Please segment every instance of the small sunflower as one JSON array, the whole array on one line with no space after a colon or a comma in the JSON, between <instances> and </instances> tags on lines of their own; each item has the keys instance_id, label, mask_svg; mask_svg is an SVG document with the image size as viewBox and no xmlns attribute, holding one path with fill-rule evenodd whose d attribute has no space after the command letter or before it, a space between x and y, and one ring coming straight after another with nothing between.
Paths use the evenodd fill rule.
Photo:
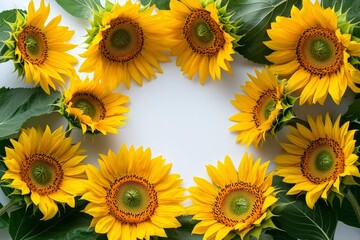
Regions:
<instances>
[{"instance_id":1,"label":"small sunflower","mask_svg":"<svg viewBox=\"0 0 360 240\"><path fill-rule=\"evenodd\" d=\"M204 179L196 177L194 179L197 185L189 189L190 194L193 204L188 210L190 214L194 214L193 219L201 220L194 228L192 233L199 234L204 234L203 240L212 239L231 239L236 235L240 235L241 239L248 239L252 236L259 238L262 229L275 227L271 220L272 214L270 209L278 200L275 196L275 188L271 186L273 174L265 174L270 161L260 165L260 159L253 161L253 156L244 155L237 171L230 158L226 156L224 163L218 162L218 168L211 165L207 165L207 171L212 181L212 183Z\"/></svg>"},{"instance_id":2,"label":"small sunflower","mask_svg":"<svg viewBox=\"0 0 360 240\"><path fill-rule=\"evenodd\" d=\"M358 158L356 154L355 142L354 138L355 130L348 130L349 122L347 122L340 127L340 115L333 124L328 114L327 114L324 121L320 115L315 119L308 117L309 128L297 123L297 127L290 127L291 132L287 137L292 143L282 143L281 145L287 153L281 154L275 158L275 162L278 164L276 174L284 177L283 181L289 183L296 184L286 193L290 195L298 194L304 192L306 193L306 202L308 207L312 209L319 198L327 199L329 192L341 193L340 184L343 178L353 176L360 177L360 173L356 165Z\"/></svg>"},{"instance_id":3,"label":"small sunflower","mask_svg":"<svg viewBox=\"0 0 360 240\"><path fill-rule=\"evenodd\" d=\"M176 228L181 225L176 218L184 213L184 209L181 203L184 199L184 189L180 187L182 181L177 174L170 174L171 164L165 164L165 160L160 156L152 159L150 149L143 150L143 148L134 149L134 147L127 149L124 144L116 154L110 150L107 155L100 155L102 159L99 160L100 170L91 165L86 170L88 178L87 184L85 184L87 192L81 198L90 202L83 211L94 217L91 223L97 233L106 234L109 239L128 240L145 239L149 240L151 236L167 237L164 228Z\"/></svg>"},{"instance_id":4,"label":"small sunflower","mask_svg":"<svg viewBox=\"0 0 360 240\"><path fill-rule=\"evenodd\" d=\"M122 115L130 110L123 105L129 102L129 98L126 96L119 93L113 93L111 89L96 81L91 81L87 78L83 81L78 78L74 78L71 83L70 89L65 91L60 101L60 113L68 119L71 126L81 128L83 133L98 133L100 132L105 135L108 133L117 133L117 128L125 124L124 120L128 118Z\"/></svg>"},{"instance_id":5,"label":"small sunflower","mask_svg":"<svg viewBox=\"0 0 360 240\"><path fill-rule=\"evenodd\" d=\"M8 169L5 173L2 178L12 180L10 187L17 189L24 195L30 194L30 198L33 204L42 212L43 216L42 220L48 220L54 217L58 210L57 202L62 204L66 203L71 207L75 207L75 202L74 197L81 194L82 190L80 186L85 177L85 171L86 167L82 162L86 156L81 155L84 151L79 148L81 143L72 144L72 138L66 138L61 126L53 132L46 126L45 131L33 128L27 129L23 129L17 141L12 139L10 140L14 148L5 148L6 154L4 161Z\"/></svg>"},{"instance_id":6,"label":"small sunflower","mask_svg":"<svg viewBox=\"0 0 360 240\"><path fill-rule=\"evenodd\" d=\"M29 4L27 14L21 11L17 11L16 16L16 21L13 23L8 23L11 28L10 38L4 42L8 49L4 54L3 58L14 60L14 65L20 76L24 76L27 83L34 81L35 86L39 84L46 93L50 94L49 86L56 90L56 84L63 86L65 82L64 76L72 77L76 73L73 66L78 60L66 52L76 47L76 45L67 43L71 38L74 32L68 30L68 27L58 26L61 20L61 15L54 18L45 26L50 10L50 5L46 6L42 0L39 9L35 11L33 0Z\"/></svg>"},{"instance_id":7,"label":"small sunflower","mask_svg":"<svg viewBox=\"0 0 360 240\"><path fill-rule=\"evenodd\" d=\"M221 1L213 1L184 0L180 1L170 1L170 11L166 11L162 12L169 36L172 46L171 53L177 56L176 65L181 66L181 70L184 74L188 74L189 79L192 79L195 73L199 72L200 82L202 85L210 74L212 80L221 79L221 68L232 75L232 69L229 62L233 61L232 55L236 52L234 50L240 37L235 34L238 27L236 22L229 22L230 17L226 12L226 7L220 7Z\"/></svg>"},{"instance_id":8,"label":"small sunflower","mask_svg":"<svg viewBox=\"0 0 360 240\"><path fill-rule=\"evenodd\" d=\"M229 119L238 123L230 128L230 131L238 132L239 134L236 140L248 146L253 143L257 147L260 142L264 140L267 133L275 135L278 130L283 127L286 122L293 118L292 109L295 99L290 96L286 93L284 80L280 81L270 70L269 68L263 68L261 72L255 69L256 77L249 74L248 75L251 81L247 81L245 86L242 87L246 95L236 94L235 99L230 102L240 111Z\"/></svg>"},{"instance_id":9,"label":"small sunflower","mask_svg":"<svg viewBox=\"0 0 360 240\"><path fill-rule=\"evenodd\" d=\"M300 91L300 104L308 103L311 104L318 102L323 105L329 93L335 103L339 104L348 86L355 92L359 93L360 91L356 84L360 83L360 73L353 65L349 63L349 57L354 56L360 56L360 43L351 40L351 34L341 32L338 23L338 19L336 13L331 8L323 9L317 1L313 3L309 0L304 0L302 9L300 10L295 6L292 7L290 18L279 16L268 31L268 34L271 40L263 43L275 52L266 57L267 59L275 64L270 67L275 73L284 76L289 77L288 84L288 90L292 92L295 91Z\"/></svg>"},{"instance_id":10,"label":"small sunflower","mask_svg":"<svg viewBox=\"0 0 360 240\"><path fill-rule=\"evenodd\" d=\"M80 68L80 72L94 72L94 78L105 82L109 87L115 87L124 82L129 89L131 79L135 80L141 86L143 77L149 80L155 76L155 70L160 73L163 72L158 62L166 62L170 60L163 52L168 50L166 36L163 30L163 26L158 16L153 14L154 6L147 9L141 9L141 3L133 3L128 0L122 7L117 2L110 11L104 11L101 17L100 26L97 26L98 22L93 23L94 31L89 30L89 46L86 52L80 55L86 59Z\"/></svg>"}]
</instances>

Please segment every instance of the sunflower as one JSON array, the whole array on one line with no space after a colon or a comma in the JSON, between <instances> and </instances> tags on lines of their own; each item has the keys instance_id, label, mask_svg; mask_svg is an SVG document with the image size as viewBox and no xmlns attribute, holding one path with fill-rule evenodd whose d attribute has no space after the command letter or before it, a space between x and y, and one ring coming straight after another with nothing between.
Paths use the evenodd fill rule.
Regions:
<instances>
[{"instance_id":1,"label":"sunflower","mask_svg":"<svg viewBox=\"0 0 360 240\"><path fill-rule=\"evenodd\" d=\"M166 62L170 60L163 52L168 50L166 38L161 22L157 15L152 14L155 6L145 9L141 9L141 3L133 3L128 0L122 7L117 2L109 12L105 10L102 14L102 19L99 27L96 22L92 25L96 34L95 36L89 35L90 44L86 52L80 55L86 59L79 69L82 72L94 72L94 78L97 80L102 80L111 87L115 87L124 82L129 89L130 86L130 80L133 79L141 86L143 77L149 80L156 75L154 69L161 74L162 70L158 62ZM90 29L88 32L93 33Z\"/></svg>"},{"instance_id":2,"label":"sunflower","mask_svg":"<svg viewBox=\"0 0 360 240\"><path fill-rule=\"evenodd\" d=\"M254 162L251 155L244 154L237 171L230 158L226 157L223 163L219 161L217 168L211 165L206 167L212 183L204 179L196 177L194 179L197 185L189 189L191 199L193 203L188 210L190 214L194 214L193 219L200 220L195 226L192 233L199 234L205 234L203 239L231 239L236 235L240 235L241 239L248 239L252 236L259 238L262 229L275 227L271 220L272 213L269 208L279 200L275 196L275 189L271 186L273 173L265 174L270 161L260 165L261 158Z\"/></svg>"},{"instance_id":3,"label":"sunflower","mask_svg":"<svg viewBox=\"0 0 360 240\"><path fill-rule=\"evenodd\" d=\"M263 43L275 52L266 57L267 59L274 63L270 68L277 74L289 77L288 84L288 91L300 91L300 105L306 102L310 104L318 102L323 105L329 93L335 103L339 104L348 86L355 92L359 93L360 89L355 85L360 82L360 73L354 66L349 63L349 57L356 56L360 56L360 43L351 40L351 34L341 32L338 23L338 19L336 13L331 8L323 9L317 1L313 4L310 0L304 0L302 9L300 10L295 6L292 7L290 18L283 17L279 16L268 31L268 34L271 40Z\"/></svg>"},{"instance_id":4,"label":"sunflower","mask_svg":"<svg viewBox=\"0 0 360 240\"><path fill-rule=\"evenodd\" d=\"M210 74L212 80L221 79L221 68L232 75L232 69L229 63L234 60L231 55L235 53L234 48L240 37L234 34L237 28L235 23L230 23L226 13L226 7L220 8L220 1L207 1L202 3L197 0L183 0L181 1L170 1L170 11L164 11L162 14L167 25L168 36L171 40L172 48L171 50L172 54L177 56L176 66L181 66L181 70L184 74L188 74L189 79L192 79L195 73L199 72L200 82L202 85Z\"/></svg>"},{"instance_id":5,"label":"sunflower","mask_svg":"<svg viewBox=\"0 0 360 240\"><path fill-rule=\"evenodd\" d=\"M347 122L340 127L340 115L333 124L331 120L329 114L327 114L324 122L320 114L315 120L308 116L309 129L298 123L296 127L290 127L291 132L287 137L292 143L282 143L281 146L285 149L286 153L280 155L275 158L275 162L278 164L276 174L284 177L283 181L288 183L295 184L286 194L292 195L306 192L306 202L308 207L312 209L319 198L326 199L330 192L340 193L340 184L345 176L355 176L360 177L360 173L356 166L358 158L356 154L355 142L354 138L355 130L348 130L349 122Z\"/></svg>"},{"instance_id":6,"label":"sunflower","mask_svg":"<svg viewBox=\"0 0 360 240\"><path fill-rule=\"evenodd\" d=\"M67 204L71 207L75 207L75 202L74 197L80 194L82 190L79 186L84 180L86 167L82 162L86 156L81 155L84 151L79 148L81 143L72 144L72 138L66 138L61 127L52 132L47 125L45 130L32 128L27 129L23 129L17 141L12 139L10 140L14 148L5 148L6 154L4 161L8 169L3 176L2 179L12 180L10 187L20 190L22 195L26 195L30 194L30 198L33 204L42 212L43 216L42 220L47 220L53 218L58 211L57 203Z\"/></svg>"},{"instance_id":7,"label":"sunflower","mask_svg":"<svg viewBox=\"0 0 360 240\"><path fill-rule=\"evenodd\" d=\"M176 218L185 212L181 203L184 199L184 189L180 187L182 181L177 174L170 174L171 164L165 164L165 160L160 156L152 159L150 149L143 150L143 148L134 149L134 147L127 148L123 144L117 154L111 151L106 155L100 155L102 159L99 159L100 170L91 165L86 170L88 178L87 184L85 184L87 192L81 198L89 201L89 203L83 211L93 217L91 224L97 233L106 234L110 240L115 239L123 240L150 239L150 236L154 236L167 237L164 228L178 228L180 225Z\"/></svg>"},{"instance_id":8,"label":"sunflower","mask_svg":"<svg viewBox=\"0 0 360 240\"><path fill-rule=\"evenodd\" d=\"M130 110L123 105L129 102L129 98L126 96L119 93L113 93L111 89L96 81L90 81L88 77L83 81L78 78L76 78L71 82L70 89L65 91L60 101L60 113L68 118L70 126L81 128L83 133L98 133L100 132L105 135L108 133L117 133L117 128L125 124L124 120L128 118L122 115Z\"/></svg>"},{"instance_id":9,"label":"sunflower","mask_svg":"<svg viewBox=\"0 0 360 240\"><path fill-rule=\"evenodd\" d=\"M234 95L236 99L230 102L240 111L229 119L237 123L228 130L240 133L239 134L236 140L248 146L254 142L256 148L260 142L264 140L267 133L275 134L286 122L293 118L292 109L295 99L291 97L286 93L284 80L280 81L268 68L263 68L261 72L255 69L256 77L249 74L248 75L251 81L247 81L245 86L242 87L246 95L238 94Z\"/></svg>"},{"instance_id":10,"label":"sunflower","mask_svg":"<svg viewBox=\"0 0 360 240\"><path fill-rule=\"evenodd\" d=\"M57 85L65 85L64 76L72 77L75 73L73 64L77 63L77 59L65 52L74 48L76 45L67 43L71 38L74 32L68 30L68 27L58 26L61 20L61 15L54 18L46 25L45 24L50 11L50 5L46 6L42 0L39 9L35 11L33 0L29 4L27 14L21 11L17 11L16 16L16 21L13 23L8 23L11 28L10 38L4 42L8 50L4 54L2 58L14 60L15 68L21 76L25 76L25 81L28 83L33 81L35 86L39 84L46 93L50 94L49 86L55 90Z\"/></svg>"}]
</instances>

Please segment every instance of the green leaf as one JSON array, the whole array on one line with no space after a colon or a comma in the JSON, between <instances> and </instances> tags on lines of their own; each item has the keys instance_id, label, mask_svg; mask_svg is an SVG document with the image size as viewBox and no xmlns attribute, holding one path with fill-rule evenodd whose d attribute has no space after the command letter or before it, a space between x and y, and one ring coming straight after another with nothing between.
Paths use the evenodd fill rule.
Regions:
<instances>
[{"instance_id":1,"label":"green leaf","mask_svg":"<svg viewBox=\"0 0 360 240\"><path fill-rule=\"evenodd\" d=\"M334 198L333 202L333 206L335 210L336 210L339 217L339 220L348 225L351 226L355 227L360 228L360 186L352 185L347 190L345 194L345 198L342 200L342 204L338 198Z\"/></svg>"},{"instance_id":2,"label":"green leaf","mask_svg":"<svg viewBox=\"0 0 360 240\"><path fill-rule=\"evenodd\" d=\"M279 216L276 219L279 225L278 227L286 232L291 236L297 239L327 240L332 240L334 237L336 227L338 220L337 215L335 210L329 206L322 200L318 200L313 209L308 208L305 202L304 195L296 196L290 196L286 195L287 190L292 186L282 182L281 178L276 176L274 179L274 185L281 190L276 196L279 198L278 205L273 211L274 214Z\"/></svg>"},{"instance_id":3,"label":"green leaf","mask_svg":"<svg viewBox=\"0 0 360 240\"><path fill-rule=\"evenodd\" d=\"M101 6L100 0L56 0L57 3L66 11L73 16L84 19L87 19L92 16L93 10L97 10L99 6Z\"/></svg>"},{"instance_id":4,"label":"green leaf","mask_svg":"<svg viewBox=\"0 0 360 240\"><path fill-rule=\"evenodd\" d=\"M270 40L267 34L267 29L269 29L271 23L275 20L276 16L290 16L290 11L293 5L301 6L301 0L228 0L228 12L234 11L234 15L233 18L236 19L240 18L242 24L239 30L239 35L244 35L239 42L240 47L236 48L236 51L243 55L247 59L256 63L269 64L269 61L264 57L272 52L272 51L263 44L263 41Z\"/></svg>"},{"instance_id":5,"label":"green leaf","mask_svg":"<svg viewBox=\"0 0 360 240\"><path fill-rule=\"evenodd\" d=\"M357 23L355 27L354 28L353 35L357 37L360 37L360 24L359 26L360 18L360 11L359 13L360 5L360 1L356 1L342 0L341 1L337 0L322 0L321 2L323 7L325 8L329 7L331 8L335 7L335 11L337 11L341 9L343 13L347 11L347 21L351 21L353 23Z\"/></svg>"},{"instance_id":6,"label":"green leaf","mask_svg":"<svg viewBox=\"0 0 360 240\"><path fill-rule=\"evenodd\" d=\"M277 240L296 240L296 238L294 238L289 235L284 231L279 230L275 229L270 229L272 230L268 230L264 233L260 235L260 240L265 240L266 238L263 237L270 236L273 238L267 237L267 239ZM273 218L273 222L275 223L274 219L276 219L277 218Z\"/></svg>"},{"instance_id":7,"label":"green leaf","mask_svg":"<svg viewBox=\"0 0 360 240\"><path fill-rule=\"evenodd\" d=\"M155 4L158 9L163 10L169 10L170 8L169 6L170 0L140 0L141 4L144 6L150 5L151 6Z\"/></svg>"},{"instance_id":8,"label":"green leaf","mask_svg":"<svg viewBox=\"0 0 360 240\"><path fill-rule=\"evenodd\" d=\"M5 213L1 216L0 217L0 229L7 228L9 225L9 217L7 213ZM4 207L3 206L0 202L0 208Z\"/></svg>"},{"instance_id":9,"label":"green leaf","mask_svg":"<svg viewBox=\"0 0 360 240\"><path fill-rule=\"evenodd\" d=\"M29 119L33 117L52 113L55 110L53 105L60 97L60 93L57 91L52 91L50 95L46 94L41 88L18 88L14 89L0 88L0 139L10 136L17 133L20 129L23 124Z\"/></svg>"},{"instance_id":10,"label":"green leaf","mask_svg":"<svg viewBox=\"0 0 360 240\"><path fill-rule=\"evenodd\" d=\"M81 239L93 240L100 239L98 234L97 234L89 227L92 217L84 213L80 212L85 206L88 203L84 201L78 201L74 209L67 206L64 208L59 206L60 213L50 220L46 221L41 221L42 215L39 211L34 214L32 208L23 208L13 212L10 215L9 232L13 240L49 240L53 239L62 240L83 240Z\"/></svg>"},{"instance_id":11,"label":"green leaf","mask_svg":"<svg viewBox=\"0 0 360 240\"><path fill-rule=\"evenodd\" d=\"M4 174L7 170L7 168L3 160L3 158L6 154L5 151L5 147L11 147L11 143L9 139L2 139L4 140L0 140L0 180ZM8 182L3 180L1 182L1 188L5 196L9 197L12 192L13 192L13 188L7 186L8 184Z\"/></svg>"}]
</instances>

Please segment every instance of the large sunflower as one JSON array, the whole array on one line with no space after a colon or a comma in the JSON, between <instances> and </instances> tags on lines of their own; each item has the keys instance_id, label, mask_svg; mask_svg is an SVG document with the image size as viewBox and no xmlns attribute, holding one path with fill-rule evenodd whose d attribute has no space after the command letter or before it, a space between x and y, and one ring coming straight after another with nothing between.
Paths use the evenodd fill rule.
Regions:
<instances>
[{"instance_id":1,"label":"large sunflower","mask_svg":"<svg viewBox=\"0 0 360 240\"><path fill-rule=\"evenodd\" d=\"M202 85L210 74L212 80L221 79L221 69L232 74L230 63L233 59L231 55L235 53L234 49L235 43L239 40L238 36L229 33L226 29L230 30L236 28L231 26L232 25L224 20L227 18L220 18L220 11L226 12L224 8L220 10L219 1L209 1L203 4L197 0L184 0L180 1L170 1L170 11L163 12L164 19L168 33L172 46L172 54L177 56L176 64L181 67L182 72L192 79L195 73L199 72L200 82ZM228 26L225 28L226 23Z\"/></svg>"},{"instance_id":2,"label":"large sunflower","mask_svg":"<svg viewBox=\"0 0 360 240\"><path fill-rule=\"evenodd\" d=\"M360 82L360 73L348 60L350 56L360 56L360 43L351 40L351 35L346 33L342 33L339 28L337 15L331 8L323 9L317 1L313 4L310 0L304 0L302 9L300 10L295 6L292 7L290 18L280 16L276 18L276 22L272 23L271 28L268 33L271 40L264 43L275 52L266 57L267 59L275 64L270 67L275 73L289 77L288 84L288 91L300 91L300 105L306 102L310 104L318 102L323 104L329 93L335 103L339 103L348 86L355 92L360 92L360 88L356 87L355 84Z\"/></svg>"},{"instance_id":3,"label":"large sunflower","mask_svg":"<svg viewBox=\"0 0 360 240\"><path fill-rule=\"evenodd\" d=\"M74 78L71 82L70 89L65 91L60 101L60 113L66 117L71 125L77 127L81 128L83 133L97 133L102 132L105 136L108 132L117 134L117 128L125 124L124 120L128 118L122 115L130 110L123 105L129 102L129 98L126 96L119 93L113 93L111 89L103 84L96 81L91 81L87 78L83 81L78 78Z\"/></svg>"},{"instance_id":4,"label":"large sunflower","mask_svg":"<svg viewBox=\"0 0 360 240\"><path fill-rule=\"evenodd\" d=\"M39 9L35 11L33 0L29 4L27 14L21 11L17 11L15 23L9 23L12 31L9 39L4 42L8 49L4 54L3 58L13 59L16 69L21 76L25 76L25 81L28 83L33 81L35 85L39 84L44 91L49 94L50 92L49 86L56 90L56 84L64 86L64 76L72 77L75 73L73 66L78 60L66 52L76 47L76 45L67 43L71 38L74 32L68 30L68 27L58 26L61 20L61 16L57 16L46 25L45 23L50 11L50 5L46 6L42 0Z\"/></svg>"},{"instance_id":5,"label":"large sunflower","mask_svg":"<svg viewBox=\"0 0 360 240\"><path fill-rule=\"evenodd\" d=\"M240 235L241 239L250 239L250 235L258 238L263 229L274 227L271 219L271 215L270 207L278 201L275 196L275 189L271 186L273 173L265 174L270 161L260 165L260 159L253 161L253 156L244 155L237 171L230 158L226 156L224 163L218 162L218 168L211 165L207 165L207 171L212 181L212 183L204 179L196 177L194 179L197 185L189 189L193 203L188 210L190 214L194 214L193 219L201 221L193 228L193 233L198 234L204 234L203 240L212 239L232 239L236 234Z\"/></svg>"},{"instance_id":6,"label":"large sunflower","mask_svg":"<svg viewBox=\"0 0 360 240\"><path fill-rule=\"evenodd\" d=\"M150 149L143 150L143 148L134 149L134 147L127 149L124 144L116 154L110 150L107 155L100 155L102 159L99 160L100 170L90 165L86 171L88 178L86 186L87 191L82 198L90 202L83 211L93 216L91 224L97 233L107 234L107 237L111 240L115 239L122 240L150 239L150 236L154 236L167 237L164 228L178 228L180 225L176 218L185 212L181 203L184 199L184 189L180 187L182 181L177 174L170 174L171 164L166 164L161 156L152 159Z\"/></svg>"},{"instance_id":7,"label":"large sunflower","mask_svg":"<svg viewBox=\"0 0 360 240\"><path fill-rule=\"evenodd\" d=\"M229 129L232 131L239 132L239 134L236 140L248 146L253 143L257 147L260 142L264 140L267 133L275 134L285 123L293 117L292 110L294 99L286 94L285 89L284 81L278 80L276 76L271 72L269 68L263 68L261 72L255 69L256 77L249 74L248 75L251 81L247 81L245 86L242 87L246 95L238 94L234 95L236 99L230 102L240 111L229 119L237 123Z\"/></svg>"},{"instance_id":8,"label":"large sunflower","mask_svg":"<svg viewBox=\"0 0 360 240\"><path fill-rule=\"evenodd\" d=\"M110 12L105 11L102 16L100 26L93 26L95 32L97 33L94 37L90 36L90 44L86 52L80 55L86 59L79 69L83 72L94 72L94 79L103 81L107 85L111 87L116 87L121 83L125 83L127 87L130 87L130 80L133 79L141 86L143 76L149 80L155 76L155 68L159 73L163 73L158 61L165 62L170 60L163 52L168 50L166 38L168 37L164 34L162 23L157 15L152 14L155 6L145 9L141 9L141 3L133 3L128 0L122 7L117 2ZM100 29L96 31L97 27Z\"/></svg>"},{"instance_id":9,"label":"large sunflower","mask_svg":"<svg viewBox=\"0 0 360 240\"><path fill-rule=\"evenodd\" d=\"M86 167L82 162L85 156L80 154L84 152L79 148L81 143L72 144L72 138L66 138L61 126L52 133L48 125L44 130L32 128L28 129L23 129L17 141L12 139L10 140L14 148L6 148L6 155L3 160L8 169L5 173L2 178L11 180L10 187L20 190L22 195L30 194L30 198L34 205L36 205L43 214L42 220L47 220L53 218L58 211L57 202L74 207L75 203L74 197L82 193L81 184L85 177L85 171Z\"/></svg>"},{"instance_id":10,"label":"large sunflower","mask_svg":"<svg viewBox=\"0 0 360 240\"><path fill-rule=\"evenodd\" d=\"M340 193L340 187L343 177L350 176L355 176L360 177L360 173L355 164L358 159L356 152L354 136L355 130L348 130L349 122L345 123L340 128L340 115L333 124L328 114L327 114L324 121L320 115L315 119L308 117L309 128L297 123L297 127L290 127L291 132L287 137L292 143L282 143L281 145L287 153L279 155L275 158L275 162L278 164L276 174L284 177L284 182L295 184L287 193L291 195L298 194L302 192L306 192L306 202L309 208L313 208L316 201L320 198L327 199L328 194L332 191Z\"/></svg>"}]
</instances>

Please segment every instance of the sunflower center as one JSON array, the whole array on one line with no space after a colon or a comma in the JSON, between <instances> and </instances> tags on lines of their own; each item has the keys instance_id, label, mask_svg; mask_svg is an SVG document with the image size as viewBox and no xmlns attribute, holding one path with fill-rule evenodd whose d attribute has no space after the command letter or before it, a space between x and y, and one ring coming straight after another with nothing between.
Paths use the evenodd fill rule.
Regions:
<instances>
[{"instance_id":1,"label":"sunflower center","mask_svg":"<svg viewBox=\"0 0 360 240\"><path fill-rule=\"evenodd\" d=\"M322 151L318 153L316 157L316 166L317 170L325 172L331 169L332 166L334 161L333 160L332 156L329 152L325 151Z\"/></svg>"},{"instance_id":2,"label":"sunflower center","mask_svg":"<svg viewBox=\"0 0 360 240\"><path fill-rule=\"evenodd\" d=\"M300 65L307 71L312 74L320 76L320 77L338 72L343 64L343 52L344 48L342 44L338 39L336 35L333 31L322 28L316 27L305 30L302 34L299 39L296 47L296 51L297 59Z\"/></svg>"},{"instance_id":3,"label":"sunflower center","mask_svg":"<svg viewBox=\"0 0 360 240\"><path fill-rule=\"evenodd\" d=\"M327 182L331 180L335 180L344 170L345 161L345 157L343 151L338 142L331 139L325 138L319 138L319 139L312 141L308 146L301 158L300 164L303 176L307 177L308 180L316 184Z\"/></svg>"},{"instance_id":4,"label":"sunflower center","mask_svg":"<svg viewBox=\"0 0 360 240\"><path fill-rule=\"evenodd\" d=\"M112 62L123 63L127 62L137 57L141 53L144 43L144 34L142 29L138 23L129 18L123 17L119 17L110 21L110 27L102 32L103 38L99 44L102 56Z\"/></svg>"},{"instance_id":5,"label":"sunflower center","mask_svg":"<svg viewBox=\"0 0 360 240\"><path fill-rule=\"evenodd\" d=\"M256 103L256 104L253 109L253 119L255 123L256 126L258 127L263 123L268 120L272 112L276 109L276 105L279 100L276 89L268 89L261 94Z\"/></svg>"},{"instance_id":6,"label":"sunflower center","mask_svg":"<svg viewBox=\"0 0 360 240\"><path fill-rule=\"evenodd\" d=\"M32 26L27 26L18 34L18 48L23 58L33 64L38 65L42 64L46 61L48 54L48 48L47 39L45 35L42 30L36 27Z\"/></svg>"},{"instance_id":7,"label":"sunflower center","mask_svg":"<svg viewBox=\"0 0 360 240\"><path fill-rule=\"evenodd\" d=\"M202 9L191 12L187 17L186 21L183 27L183 32L184 36L190 47L194 52L199 54L211 56L216 55L225 44L225 39L223 35L223 31L217 22L213 19L208 11Z\"/></svg>"},{"instance_id":8,"label":"sunflower center","mask_svg":"<svg viewBox=\"0 0 360 240\"><path fill-rule=\"evenodd\" d=\"M106 117L106 109L104 103L99 99L95 96L89 93L83 92L79 92L74 94L72 99L70 100L73 104L74 108L77 108L83 111L83 114L88 116L95 122L102 120Z\"/></svg>"},{"instance_id":9,"label":"sunflower center","mask_svg":"<svg viewBox=\"0 0 360 240\"><path fill-rule=\"evenodd\" d=\"M216 201L213 207L213 215L216 220L221 223L227 226L232 227L239 223L247 223L249 226L261 216L261 209L263 204L263 200L261 191L255 186L245 182L237 182L225 186L225 187L220 190L216 198Z\"/></svg>"},{"instance_id":10,"label":"sunflower center","mask_svg":"<svg viewBox=\"0 0 360 240\"><path fill-rule=\"evenodd\" d=\"M143 178L135 175L128 175L115 180L112 184L110 188L107 193L106 200L110 213L120 221L124 223L133 224L137 224L148 220L154 213L158 205L157 197L157 193L153 185Z\"/></svg>"},{"instance_id":11,"label":"sunflower center","mask_svg":"<svg viewBox=\"0 0 360 240\"><path fill-rule=\"evenodd\" d=\"M51 156L44 154L39 153L35 153L25 159L23 163L20 168L20 174L21 178L27 185L31 191L36 192L40 195L47 195L57 191L58 190L63 179L64 175L62 168L58 160Z\"/></svg>"}]
</instances>

